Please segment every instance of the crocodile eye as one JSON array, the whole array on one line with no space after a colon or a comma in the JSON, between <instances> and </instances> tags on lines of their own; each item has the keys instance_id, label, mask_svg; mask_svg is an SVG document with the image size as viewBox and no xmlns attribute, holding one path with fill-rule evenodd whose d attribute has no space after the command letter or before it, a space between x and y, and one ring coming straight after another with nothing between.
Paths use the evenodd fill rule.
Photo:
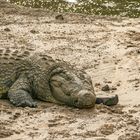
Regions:
<instances>
[{"instance_id":1,"label":"crocodile eye","mask_svg":"<svg viewBox=\"0 0 140 140\"><path fill-rule=\"evenodd\" d=\"M84 80L85 78L84 74L80 73L80 79Z\"/></svg>"},{"instance_id":2,"label":"crocodile eye","mask_svg":"<svg viewBox=\"0 0 140 140\"><path fill-rule=\"evenodd\" d=\"M54 85L56 87L61 87L62 83L57 81L52 80L51 83L51 85Z\"/></svg>"}]
</instances>

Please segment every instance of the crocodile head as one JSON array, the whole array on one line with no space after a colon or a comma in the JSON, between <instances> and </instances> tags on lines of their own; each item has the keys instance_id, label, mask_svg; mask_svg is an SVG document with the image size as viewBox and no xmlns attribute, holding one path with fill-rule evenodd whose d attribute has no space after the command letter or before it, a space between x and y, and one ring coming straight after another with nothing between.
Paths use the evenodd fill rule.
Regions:
<instances>
[{"instance_id":1,"label":"crocodile head","mask_svg":"<svg viewBox=\"0 0 140 140\"><path fill-rule=\"evenodd\" d=\"M50 83L50 87L51 93L53 97L56 100L67 105L72 106L79 108L87 108L94 107L95 103L96 97L94 93L94 89L92 83L92 81L89 75L86 73L82 71L74 70L55 70L54 74L51 77L49 83Z\"/></svg>"}]
</instances>

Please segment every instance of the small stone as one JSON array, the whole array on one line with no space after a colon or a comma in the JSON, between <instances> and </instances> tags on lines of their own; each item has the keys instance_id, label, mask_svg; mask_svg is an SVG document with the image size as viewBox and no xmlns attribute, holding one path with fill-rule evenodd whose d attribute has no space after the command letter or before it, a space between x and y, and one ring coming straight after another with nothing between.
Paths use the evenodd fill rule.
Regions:
<instances>
[{"instance_id":1,"label":"small stone","mask_svg":"<svg viewBox=\"0 0 140 140\"><path fill-rule=\"evenodd\" d=\"M117 86L120 86L120 83L117 83Z\"/></svg>"},{"instance_id":2,"label":"small stone","mask_svg":"<svg viewBox=\"0 0 140 140\"><path fill-rule=\"evenodd\" d=\"M64 20L64 19L63 15L59 14L60 15L55 16L55 19L60 20Z\"/></svg>"},{"instance_id":3,"label":"small stone","mask_svg":"<svg viewBox=\"0 0 140 140\"><path fill-rule=\"evenodd\" d=\"M31 33L35 34L40 33L38 31L34 30L30 30Z\"/></svg>"},{"instance_id":4,"label":"small stone","mask_svg":"<svg viewBox=\"0 0 140 140\"><path fill-rule=\"evenodd\" d=\"M106 85L102 87L102 91L109 91L110 89L109 85Z\"/></svg>"},{"instance_id":5,"label":"small stone","mask_svg":"<svg viewBox=\"0 0 140 140\"><path fill-rule=\"evenodd\" d=\"M8 28L5 28L4 31L8 32L12 31Z\"/></svg>"},{"instance_id":6,"label":"small stone","mask_svg":"<svg viewBox=\"0 0 140 140\"><path fill-rule=\"evenodd\" d=\"M101 85L100 83L95 83L95 87L97 87Z\"/></svg>"},{"instance_id":7,"label":"small stone","mask_svg":"<svg viewBox=\"0 0 140 140\"><path fill-rule=\"evenodd\" d=\"M139 85L135 84L137 85L134 85L135 88L139 87Z\"/></svg>"},{"instance_id":8,"label":"small stone","mask_svg":"<svg viewBox=\"0 0 140 140\"><path fill-rule=\"evenodd\" d=\"M140 53L140 49L136 51L138 52L137 53L139 54Z\"/></svg>"},{"instance_id":9,"label":"small stone","mask_svg":"<svg viewBox=\"0 0 140 140\"><path fill-rule=\"evenodd\" d=\"M33 128L34 130L38 130L38 128L34 127Z\"/></svg>"},{"instance_id":10,"label":"small stone","mask_svg":"<svg viewBox=\"0 0 140 140\"><path fill-rule=\"evenodd\" d=\"M117 88L116 87L112 87L111 90L117 90Z\"/></svg>"},{"instance_id":11,"label":"small stone","mask_svg":"<svg viewBox=\"0 0 140 140\"><path fill-rule=\"evenodd\" d=\"M107 83L111 83L113 82L109 80L107 80L103 82Z\"/></svg>"},{"instance_id":12,"label":"small stone","mask_svg":"<svg viewBox=\"0 0 140 140\"><path fill-rule=\"evenodd\" d=\"M50 123L49 122L48 127L54 127L58 125L58 123Z\"/></svg>"},{"instance_id":13,"label":"small stone","mask_svg":"<svg viewBox=\"0 0 140 140\"><path fill-rule=\"evenodd\" d=\"M132 44L128 44L130 45L127 45L127 49L128 48L136 47Z\"/></svg>"}]
</instances>

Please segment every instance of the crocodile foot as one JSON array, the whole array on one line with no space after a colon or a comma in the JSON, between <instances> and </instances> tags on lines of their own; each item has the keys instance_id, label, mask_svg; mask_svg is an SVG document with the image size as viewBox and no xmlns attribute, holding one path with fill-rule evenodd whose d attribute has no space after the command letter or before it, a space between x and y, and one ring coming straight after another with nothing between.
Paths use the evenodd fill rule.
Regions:
<instances>
[{"instance_id":1,"label":"crocodile foot","mask_svg":"<svg viewBox=\"0 0 140 140\"><path fill-rule=\"evenodd\" d=\"M23 107L37 107L37 103L35 102L34 101L28 92L27 92L23 90L18 90L14 92L10 92L8 95L9 98L12 104L16 105L14 106Z\"/></svg>"},{"instance_id":2,"label":"crocodile foot","mask_svg":"<svg viewBox=\"0 0 140 140\"><path fill-rule=\"evenodd\" d=\"M32 101L32 102L28 100L24 100L22 101L19 103L14 105L16 106L19 107L28 107L26 106L31 107L37 107L37 103Z\"/></svg>"}]
</instances>

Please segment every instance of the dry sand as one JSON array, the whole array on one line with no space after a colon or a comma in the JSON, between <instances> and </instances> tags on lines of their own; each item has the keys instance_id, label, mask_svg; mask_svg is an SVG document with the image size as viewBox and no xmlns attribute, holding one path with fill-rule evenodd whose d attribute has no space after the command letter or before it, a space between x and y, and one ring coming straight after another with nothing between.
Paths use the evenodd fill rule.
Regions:
<instances>
[{"instance_id":1,"label":"dry sand","mask_svg":"<svg viewBox=\"0 0 140 140\"><path fill-rule=\"evenodd\" d=\"M56 13L51 13L44 10L34 9L26 9L8 4L1 0L0 1L0 46L9 47L13 46L20 47L30 47L34 48L38 51L47 50L49 55L55 59L57 58L62 59L75 65L76 67L85 69L86 71L92 78L93 83L95 87L95 91L97 95L111 95L118 94L120 100L118 105L112 107L108 107L103 105L96 105L96 107L91 109L79 109L38 101L38 108L20 108L15 107L7 100L0 100L0 139L5 140L75 140L140 140L140 19L117 18L107 17L90 16L77 14L63 14L64 20L55 19ZM101 90L104 85L109 85L111 91L105 92Z\"/></svg>"}]
</instances>

